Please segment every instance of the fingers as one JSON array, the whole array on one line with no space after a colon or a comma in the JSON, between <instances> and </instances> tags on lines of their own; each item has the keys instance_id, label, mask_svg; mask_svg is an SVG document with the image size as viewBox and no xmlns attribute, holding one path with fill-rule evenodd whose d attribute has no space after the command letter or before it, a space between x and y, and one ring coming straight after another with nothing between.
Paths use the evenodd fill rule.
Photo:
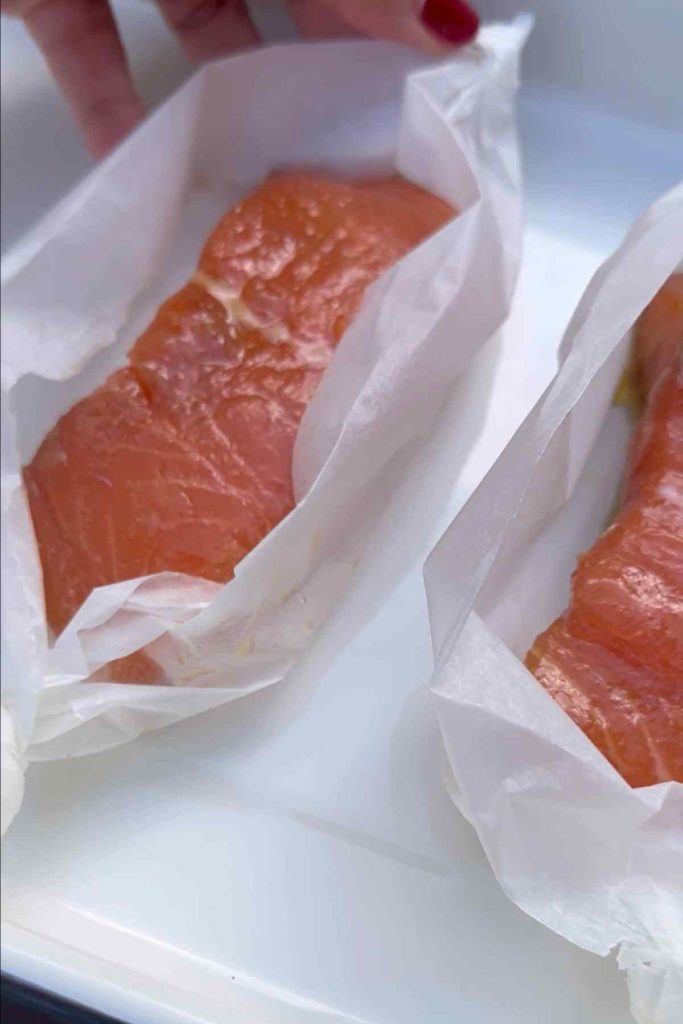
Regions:
<instances>
[{"instance_id":1,"label":"fingers","mask_svg":"<svg viewBox=\"0 0 683 1024\"><path fill-rule=\"evenodd\" d=\"M261 41L243 0L157 0L159 8L168 24L177 34L189 58L197 63L232 52L257 46Z\"/></svg>"},{"instance_id":2,"label":"fingers","mask_svg":"<svg viewBox=\"0 0 683 1024\"><path fill-rule=\"evenodd\" d=\"M453 46L468 42L477 32L479 23L477 15L464 0L369 0L289 0L290 11L304 35L338 35L342 25L368 36L403 43L433 54L443 53Z\"/></svg>"},{"instance_id":3,"label":"fingers","mask_svg":"<svg viewBox=\"0 0 683 1024\"><path fill-rule=\"evenodd\" d=\"M140 121L144 113L143 105L135 90L128 69L124 52L112 13L106 0L43 0L34 4L18 6L14 12L22 16L28 29L40 48L64 97L71 107L83 132L90 152L97 157L104 155Z\"/></svg>"},{"instance_id":4,"label":"fingers","mask_svg":"<svg viewBox=\"0 0 683 1024\"><path fill-rule=\"evenodd\" d=\"M72 108L93 156L103 156L140 121L145 112L131 80L123 48L108 0L2 0L3 12L21 16L44 56L67 102ZM287 0L293 16L304 35L338 35L353 32L400 42L437 54L474 37L478 27L478 17L463 0ZM258 45L261 41L243 0L156 0L166 20L177 33L190 59L198 62Z\"/></svg>"}]
</instances>

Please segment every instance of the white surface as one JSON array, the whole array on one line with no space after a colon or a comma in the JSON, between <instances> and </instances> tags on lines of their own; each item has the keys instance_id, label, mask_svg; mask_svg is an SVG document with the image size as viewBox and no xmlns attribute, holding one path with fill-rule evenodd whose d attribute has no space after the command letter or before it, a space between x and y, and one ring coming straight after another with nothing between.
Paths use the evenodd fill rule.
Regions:
<instances>
[{"instance_id":1,"label":"white surface","mask_svg":"<svg viewBox=\"0 0 683 1024\"><path fill-rule=\"evenodd\" d=\"M29 774L26 805L5 845L5 918L60 942L53 954L61 965L77 951L127 966L106 985L81 976L68 978L69 991L119 1014L141 987L134 971L145 964L143 993L151 984L155 999L177 1005L176 988L190 987L201 995L185 1003L199 1018L223 1023L219 1002L248 979L259 988L274 987L368 1021L395 1024L501 1021L514 1007L514 1024L534 1024L551 1016L555 1024L625 1024L624 997L608 964L576 951L522 915L499 892L471 830L453 811L441 781L437 730L423 678L429 663L429 642L419 579L412 579L315 689L302 716L282 721L284 698L264 693L231 708L145 737L126 748L86 760L34 766ZM20 954L31 945L19 934L5 954L5 968L39 980L45 976L42 960L32 965ZM224 974L211 1008L205 985L221 969ZM129 1018L143 1024L147 1019L141 1006ZM206 961L186 963L184 953ZM289 1020L278 1012L264 1020ZM146 964L156 959L153 979ZM88 966L77 961L77 975Z\"/></svg>"},{"instance_id":2,"label":"white surface","mask_svg":"<svg viewBox=\"0 0 683 1024\"><path fill-rule=\"evenodd\" d=\"M536 27L525 53L524 78L544 87L572 89L590 103L598 103L615 115L642 119L652 124L679 130L683 129L683 72L680 55L683 32L683 5L677 0L531 0L526 4L519 0L478 0L474 5L486 19L508 19L521 8L532 10L536 18Z\"/></svg>"},{"instance_id":3,"label":"white surface","mask_svg":"<svg viewBox=\"0 0 683 1024\"><path fill-rule=\"evenodd\" d=\"M473 832L453 810L441 781L438 731L425 685L431 670L428 628L419 572L415 570L329 673L288 696L272 691L145 738L121 750L83 760L32 767L23 812L4 850L3 968L141 1024L181 1020L293 1022L336 1019L300 1005L288 1010L277 988L377 1024L467 1024L553 1020L554 1024L626 1024L626 993L614 965L571 947L517 911L498 889ZM506 353L500 374L512 363L525 365L529 375L515 402L491 405L487 427L463 479L463 491L473 484L549 378L561 330L589 276L638 211L675 181L681 139L645 125L615 120L565 97L529 92L520 109L529 185L527 248L517 310L528 326L529 350ZM54 200L85 166L74 137L63 133L56 103L47 119L44 86L27 72L25 92L3 97L5 164L3 202L13 238ZM16 53L17 31L3 34L3 53ZM299 697L300 711L292 714L291 696Z\"/></svg>"}]
</instances>

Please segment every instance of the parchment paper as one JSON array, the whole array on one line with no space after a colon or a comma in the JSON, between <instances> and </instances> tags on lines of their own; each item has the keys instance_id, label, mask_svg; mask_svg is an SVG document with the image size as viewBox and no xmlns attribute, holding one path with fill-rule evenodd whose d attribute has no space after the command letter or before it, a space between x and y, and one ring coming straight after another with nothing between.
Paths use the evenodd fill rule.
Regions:
<instances>
[{"instance_id":1,"label":"parchment paper","mask_svg":"<svg viewBox=\"0 0 683 1024\"><path fill-rule=\"evenodd\" d=\"M442 406L479 351L507 316L519 262L520 235L519 172L514 117L518 56L531 24L523 20L484 29L476 42L448 63L415 70L421 59L397 47L363 42L277 47L217 63L203 70L49 216L3 261L3 403L8 429L3 434L3 520L7 553L3 705L12 722L3 734L3 773L15 780L23 760L81 756L276 683L296 667L362 567L369 548L382 542L382 522L392 514L408 474L418 465ZM376 282L346 335L301 425L295 452L296 509L238 566L234 580L223 587L169 573L97 589L51 648L47 639L37 557L19 471L58 416L116 367L162 298L189 276L204 238L224 209L272 169L290 164L323 166L350 172L395 169L458 206L461 215ZM174 686L155 687L85 682L93 670L144 645L165 666ZM443 505L432 501L416 524L393 532L397 561L408 559L434 527Z\"/></svg>"},{"instance_id":2,"label":"parchment paper","mask_svg":"<svg viewBox=\"0 0 683 1024\"><path fill-rule=\"evenodd\" d=\"M679 1024L683 1017L683 785L674 782L632 790L561 708L534 679L521 660L535 638L567 605L570 577L578 553L589 546L610 520L633 425L629 411L612 406L614 392L628 357L631 328L642 310L683 258L683 189L682 185L661 199L637 221L618 251L598 270L572 318L562 345L563 364L556 378L431 554L425 572L436 665L433 690L448 763L448 785L454 802L475 827L498 880L510 898L529 914L583 948L604 955L618 945L620 965L627 968L633 1014L643 1024Z\"/></svg>"}]
</instances>

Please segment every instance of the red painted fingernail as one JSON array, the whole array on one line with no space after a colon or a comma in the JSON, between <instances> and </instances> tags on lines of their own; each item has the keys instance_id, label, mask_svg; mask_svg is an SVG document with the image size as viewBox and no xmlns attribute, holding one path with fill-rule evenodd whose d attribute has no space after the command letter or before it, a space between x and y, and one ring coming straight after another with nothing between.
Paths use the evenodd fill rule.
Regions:
<instances>
[{"instance_id":1,"label":"red painted fingernail","mask_svg":"<svg viewBox=\"0 0 683 1024\"><path fill-rule=\"evenodd\" d=\"M479 17L463 0L426 0L422 10L421 18L426 27L449 43L455 45L461 45L471 40L477 33L479 26Z\"/></svg>"}]
</instances>

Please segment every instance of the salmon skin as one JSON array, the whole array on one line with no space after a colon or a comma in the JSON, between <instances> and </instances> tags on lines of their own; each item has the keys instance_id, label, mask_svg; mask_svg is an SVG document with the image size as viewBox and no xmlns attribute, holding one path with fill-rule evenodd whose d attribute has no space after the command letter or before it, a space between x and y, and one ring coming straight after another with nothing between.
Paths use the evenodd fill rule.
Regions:
<instances>
[{"instance_id":1,"label":"salmon skin","mask_svg":"<svg viewBox=\"0 0 683 1024\"><path fill-rule=\"evenodd\" d=\"M47 436L23 474L42 564L47 620L58 635L95 587L167 570L225 583L230 579L238 562L293 508L292 454L299 423L336 345L357 310L366 287L396 261L453 217L455 211L440 199L397 176L361 181L338 180L313 173L276 174L224 216L206 243L193 279L163 305L129 354L128 364L65 414ZM143 654L111 664L105 678L144 682L162 681L156 664Z\"/></svg>"},{"instance_id":2,"label":"salmon skin","mask_svg":"<svg viewBox=\"0 0 683 1024\"><path fill-rule=\"evenodd\" d=\"M670 780L683 781L683 273L670 278L640 318L635 335L634 358L643 393L644 411L631 442L621 510L613 524L580 559L573 575L569 609L537 638L526 659L527 666L633 788Z\"/></svg>"}]
</instances>

